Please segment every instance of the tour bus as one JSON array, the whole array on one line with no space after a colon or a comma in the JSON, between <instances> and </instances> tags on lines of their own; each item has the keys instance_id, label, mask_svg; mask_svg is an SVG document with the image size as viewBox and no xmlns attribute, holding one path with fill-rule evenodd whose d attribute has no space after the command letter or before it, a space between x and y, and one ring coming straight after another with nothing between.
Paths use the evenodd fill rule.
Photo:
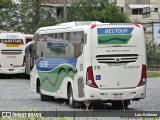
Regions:
<instances>
[{"instance_id":1,"label":"tour bus","mask_svg":"<svg viewBox=\"0 0 160 120\"><path fill-rule=\"evenodd\" d=\"M26 73L26 77L30 75L30 73L32 66L33 61L32 60L32 48L31 50L33 42L33 40L32 42L33 36L32 34L25 34L26 41L25 50L26 66L26 71L25 69Z\"/></svg>"},{"instance_id":2,"label":"tour bus","mask_svg":"<svg viewBox=\"0 0 160 120\"><path fill-rule=\"evenodd\" d=\"M26 41L26 45L27 43L32 41L33 35L31 34L25 34Z\"/></svg>"},{"instance_id":3,"label":"tour bus","mask_svg":"<svg viewBox=\"0 0 160 120\"><path fill-rule=\"evenodd\" d=\"M55 98L61 98L68 99L69 106L73 108L75 107L75 103L84 102L92 103L97 102L106 102L112 103L112 107L119 107L123 105L126 109L132 100L137 100L144 99L146 95L146 53L145 40L144 33L142 25L138 24L122 23L124 24L116 23L84 22L84 26L82 22L70 22L64 23L54 26L44 27L38 29L34 36L35 45L34 43L35 55L35 63L30 75L31 79L31 85L32 91L39 93L42 101L47 99L48 96L51 96Z\"/></svg>"},{"instance_id":4,"label":"tour bus","mask_svg":"<svg viewBox=\"0 0 160 120\"><path fill-rule=\"evenodd\" d=\"M26 63L26 76L29 76L32 68L33 68L33 60L34 62L33 55L33 51L32 46L33 48L34 41L31 41L27 43L25 47L25 51Z\"/></svg>"},{"instance_id":5,"label":"tour bus","mask_svg":"<svg viewBox=\"0 0 160 120\"><path fill-rule=\"evenodd\" d=\"M0 74L14 74L25 73L25 43L26 45L25 39L25 35L23 33L17 32L6 32L4 33L0 33Z\"/></svg>"}]
</instances>

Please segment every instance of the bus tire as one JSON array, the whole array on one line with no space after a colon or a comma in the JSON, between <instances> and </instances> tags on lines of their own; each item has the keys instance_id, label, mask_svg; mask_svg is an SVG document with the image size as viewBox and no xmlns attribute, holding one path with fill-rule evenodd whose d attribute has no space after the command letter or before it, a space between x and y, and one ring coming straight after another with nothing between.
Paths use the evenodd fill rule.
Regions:
<instances>
[{"instance_id":1,"label":"bus tire","mask_svg":"<svg viewBox=\"0 0 160 120\"><path fill-rule=\"evenodd\" d=\"M56 99L54 97L41 94L40 93L41 101L52 101Z\"/></svg>"},{"instance_id":2,"label":"bus tire","mask_svg":"<svg viewBox=\"0 0 160 120\"><path fill-rule=\"evenodd\" d=\"M41 94L40 95L41 102L42 101L47 101L48 100L48 96L42 94L40 87L40 82L41 81L37 80L37 93Z\"/></svg>"},{"instance_id":3,"label":"bus tire","mask_svg":"<svg viewBox=\"0 0 160 120\"><path fill-rule=\"evenodd\" d=\"M124 108L127 109L128 109L128 107L130 104L130 100L126 100L125 102L124 100Z\"/></svg>"},{"instance_id":4,"label":"bus tire","mask_svg":"<svg viewBox=\"0 0 160 120\"><path fill-rule=\"evenodd\" d=\"M75 108L75 102L73 97L73 93L72 86L70 84L68 91L68 99L69 105L71 108Z\"/></svg>"},{"instance_id":5,"label":"bus tire","mask_svg":"<svg viewBox=\"0 0 160 120\"><path fill-rule=\"evenodd\" d=\"M40 88L40 83L41 82L37 81L37 93L41 94L40 95L41 102L42 101L53 101L55 98L52 96L43 95Z\"/></svg>"},{"instance_id":6,"label":"bus tire","mask_svg":"<svg viewBox=\"0 0 160 120\"><path fill-rule=\"evenodd\" d=\"M128 109L128 107L130 103L130 101L128 100L126 101L116 101L112 102L112 107L116 109Z\"/></svg>"},{"instance_id":7,"label":"bus tire","mask_svg":"<svg viewBox=\"0 0 160 120\"><path fill-rule=\"evenodd\" d=\"M42 94L40 89L40 97L41 101L48 101L49 100L49 96L45 95Z\"/></svg>"}]
</instances>

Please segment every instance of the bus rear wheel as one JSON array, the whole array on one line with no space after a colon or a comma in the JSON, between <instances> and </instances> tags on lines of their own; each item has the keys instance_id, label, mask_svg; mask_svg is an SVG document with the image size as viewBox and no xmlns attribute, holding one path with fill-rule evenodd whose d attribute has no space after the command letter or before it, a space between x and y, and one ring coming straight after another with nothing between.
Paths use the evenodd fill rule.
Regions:
<instances>
[{"instance_id":1,"label":"bus rear wheel","mask_svg":"<svg viewBox=\"0 0 160 120\"><path fill-rule=\"evenodd\" d=\"M75 102L73 96L73 91L71 86L70 84L68 91L68 99L69 105L71 108L75 108Z\"/></svg>"},{"instance_id":2,"label":"bus rear wheel","mask_svg":"<svg viewBox=\"0 0 160 120\"><path fill-rule=\"evenodd\" d=\"M47 96L42 94L40 87L39 88L39 92L41 101L47 101Z\"/></svg>"},{"instance_id":3,"label":"bus rear wheel","mask_svg":"<svg viewBox=\"0 0 160 120\"><path fill-rule=\"evenodd\" d=\"M112 107L116 109L128 109L129 104L130 106L130 101L128 100L124 101L116 101L112 102Z\"/></svg>"},{"instance_id":4,"label":"bus rear wheel","mask_svg":"<svg viewBox=\"0 0 160 120\"><path fill-rule=\"evenodd\" d=\"M45 95L42 94L40 90L40 97L41 101L53 101L54 99L54 97Z\"/></svg>"},{"instance_id":5,"label":"bus rear wheel","mask_svg":"<svg viewBox=\"0 0 160 120\"><path fill-rule=\"evenodd\" d=\"M50 101L54 100L54 97L49 96L45 95L42 94L40 87L40 82L38 80L37 85L37 93L41 94L40 95L41 102L42 101Z\"/></svg>"}]
</instances>

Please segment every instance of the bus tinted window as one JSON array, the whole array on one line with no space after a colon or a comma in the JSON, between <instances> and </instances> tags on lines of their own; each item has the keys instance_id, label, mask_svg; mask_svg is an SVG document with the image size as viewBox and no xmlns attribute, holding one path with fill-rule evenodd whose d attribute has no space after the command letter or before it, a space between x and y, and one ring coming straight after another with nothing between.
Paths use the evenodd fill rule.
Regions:
<instances>
[{"instance_id":1,"label":"bus tinted window","mask_svg":"<svg viewBox=\"0 0 160 120\"><path fill-rule=\"evenodd\" d=\"M77 58L81 53L81 45L83 40L84 32L70 32L68 33L60 33L44 34L39 34L37 38L37 56L40 57L55 57L66 58L70 57Z\"/></svg>"}]
</instances>

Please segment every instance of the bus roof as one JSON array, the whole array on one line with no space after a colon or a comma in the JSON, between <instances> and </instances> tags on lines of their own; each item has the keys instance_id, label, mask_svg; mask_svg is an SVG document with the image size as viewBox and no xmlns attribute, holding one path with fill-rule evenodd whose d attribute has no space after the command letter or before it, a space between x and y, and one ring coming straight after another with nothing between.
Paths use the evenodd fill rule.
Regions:
<instances>
[{"instance_id":1,"label":"bus roof","mask_svg":"<svg viewBox=\"0 0 160 120\"><path fill-rule=\"evenodd\" d=\"M52 26L42 27L37 30L39 31L52 30L60 29L64 29L78 26L89 26L93 24L99 24L102 22L96 21L75 21L73 22L69 22L57 24L58 25Z\"/></svg>"},{"instance_id":2,"label":"bus roof","mask_svg":"<svg viewBox=\"0 0 160 120\"><path fill-rule=\"evenodd\" d=\"M47 31L45 30L49 31L48 30L54 31L52 30L59 30L73 28L74 27L78 29L79 28L90 26L95 25L99 26L108 25L120 25L124 26L131 25L137 25L133 23L102 23L98 21L75 21L73 22L69 22L57 24L58 25L52 26L42 27L37 30L37 32L40 31Z\"/></svg>"},{"instance_id":3,"label":"bus roof","mask_svg":"<svg viewBox=\"0 0 160 120\"><path fill-rule=\"evenodd\" d=\"M102 22L96 21L74 21L72 22L68 22L55 25L58 26L81 26L95 24L100 24Z\"/></svg>"},{"instance_id":4,"label":"bus roof","mask_svg":"<svg viewBox=\"0 0 160 120\"><path fill-rule=\"evenodd\" d=\"M18 32L6 31L1 31L0 34L25 34L22 32Z\"/></svg>"}]
</instances>

